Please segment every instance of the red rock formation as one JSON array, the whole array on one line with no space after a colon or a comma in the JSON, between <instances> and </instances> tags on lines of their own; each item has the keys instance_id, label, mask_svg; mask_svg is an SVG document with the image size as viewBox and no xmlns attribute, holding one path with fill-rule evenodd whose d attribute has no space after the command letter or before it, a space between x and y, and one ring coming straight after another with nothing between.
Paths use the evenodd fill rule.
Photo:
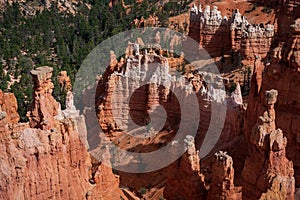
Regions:
<instances>
[{"instance_id":1,"label":"red rock formation","mask_svg":"<svg viewBox=\"0 0 300 200\"><path fill-rule=\"evenodd\" d=\"M97 165L95 173L93 177L94 186L92 192L89 194L91 195L91 199L99 199L101 196L104 200L109 199L118 199L122 197L125 198L118 186L119 186L119 176L112 173L112 168L101 163ZM111 157L110 154L109 149L105 149L101 156L102 161L108 164Z\"/></svg>"},{"instance_id":2,"label":"red rock formation","mask_svg":"<svg viewBox=\"0 0 300 200\"><path fill-rule=\"evenodd\" d=\"M287 158L293 161L295 174L296 186L299 186L300 182L300 158L298 153L299 151L299 128L300 120L299 116L300 108L299 97L300 99L299 88L300 80L299 71L297 70L299 63L296 58L299 51L299 32L296 31L299 23L298 20L292 28L293 30L290 37L289 42L286 43L286 48L282 49L283 44L279 47L274 49L273 57L269 65L263 69L260 65L251 83L251 89L248 101L249 103L245 118L245 123L244 128L246 137L250 138L252 128L258 121L256 116L262 116L264 112L264 94L266 90L274 89L278 90L278 101L276 105L276 124L282 131L287 140L287 146L286 148Z\"/></svg>"},{"instance_id":3,"label":"red rock formation","mask_svg":"<svg viewBox=\"0 0 300 200\"><path fill-rule=\"evenodd\" d=\"M291 33L292 31L291 37L287 43L288 49L285 51L283 59L290 67L299 72L300 70L300 44L299 46L300 40L300 19L299 17L291 26Z\"/></svg>"},{"instance_id":4,"label":"red rock formation","mask_svg":"<svg viewBox=\"0 0 300 200\"><path fill-rule=\"evenodd\" d=\"M67 92L72 90L72 84L70 79L69 76L68 76L66 71L61 71L58 76L58 80L61 90L62 91L63 91Z\"/></svg>"},{"instance_id":5,"label":"red rock formation","mask_svg":"<svg viewBox=\"0 0 300 200\"><path fill-rule=\"evenodd\" d=\"M14 112L8 112L7 116L0 112L0 148L2 153L0 157L0 176L2 181L0 183L0 199L117 199L121 196L126 199L118 186L118 178L113 175L111 169L102 165L98 165L97 169L92 173L92 164L90 156L86 148L84 138L86 131L84 117L75 112L71 112L70 106L57 117L54 116L59 106L52 96L51 68L47 67L43 67L36 70L32 71L33 78L35 85L35 97L33 109L30 116L37 120L30 118L31 122L28 124L20 124L8 125L2 121L6 118L14 120ZM16 108L16 101L7 102L15 97L9 94L4 94L3 97L12 97L1 99L1 105L11 105L12 110ZM37 121L39 124L42 119L51 119L52 121L42 126L38 126L41 129L31 128ZM47 105L44 103L53 103Z\"/></svg>"},{"instance_id":6,"label":"red rock formation","mask_svg":"<svg viewBox=\"0 0 300 200\"><path fill-rule=\"evenodd\" d=\"M58 114L60 107L59 103L56 101L52 95L52 93L54 86L51 80L52 74L53 69L49 67L40 67L35 70L31 71L32 76L34 85L34 93L33 102L30 110L27 115L30 123L30 127L35 128L49 129L54 128L53 122L55 122L54 117Z\"/></svg>"},{"instance_id":7,"label":"red rock formation","mask_svg":"<svg viewBox=\"0 0 300 200\"><path fill-rule=\"evenodd\" d=\"M197 71L187 73L186 78L182 78L178 80L174 80L170 77L171 71L165 58L157 55L153 52L146 54L133 55L135 51L133 48L123 63L118 62L112 57L111 62L98 86L98 112L99 122L106 135L113 141L119 144L124 148L136 151L144 151L155 150L160 147L157 143L161 144L170 141L179 125L181 112L185 112L184 119L190 122L195 121L191 113L195 113L194 104L190 105L188 98L192 91L195 90L198 101L200 117L198 132L196 139L196 148L200 149L211 122L211 117L218 115L217 121L222 121L221 119L226 117L226 121L223 127L221 136L213 152L221 150L227 150L241 141L243 117L243 112L241 92L238 86L229 99L227 107L221 103L222 99L226 97L225 91L218 89L217 83L221 78L217 76L215 77L208 73ZM147 140L126 135L127 127L130 127L129 116L140 126L146 125L152 107L158 106L159 104L163 106L167 113L167 121L160 134L155 139ZM151 174L151 176L157 176L162 173L157 179L171 174L166 194L171 195L176 195L171 188L183 186L177 178L172 177L174 173L179 177L184 177L188 174L196 174L196 172L191 172L191 167L185 163L186 158L180 158L182 167L179 167L175 163L169 168L172 173L161 170L157 173ZM121 173L122 184L139 189L137 182L139 182L141 187L144 182L135 178L135 183L132 183L132 174ZM191 186L187 189L183 189L182 198L185 194L192 199L203 194L197 194L199 182L195 181L196 187ZM189 123L184 128L186 133L193 133L193 124ZM212 115L213 102L221 105ZM238 157L243 164L243 154L240 147ZM170 89L178 91L177 98ZM226 113L221 114L223 109L227 109ZM242 163L238 170L240 174L242 167ZM178 100L180 100L183 107L180 107ZM202 193L207 193L206 188ZM148 83L145 86L141 83ZM209 84L205 80L210 80ZM189 194L193 190L193 195ZM165 87L159 86L159 83ZM177 183L182 186L176 186ZM147 80L143 81L146 76Z\"/></svg>"},{"instance_id":8,"label":"red rock formation","mask_svg":"<svg viewBox=\"0 0 300 200\"><path fill-rule=\"evenodd\" d=\"M49 131L47 130L24 128L18 131L10 129L3 133L0 146L2 152L6 152L1 155L1 180L7 180L0 182L1 186L0 195L1 199L46 199L50 198L63 199L68 199L85 198L86 194L91 188L89 181L90 175L89 169L91 165L89 156L79 137L79 133L75 129L73 122L70 120L62 125L62 129ZM14 137L11 136L11 130L13 133Z\"/></svg>"},{"instance_id":9,"label":"red rock formation","mask_svg":"<svg viewBox=\"0 0 300 200\"><path fill-rule=\"evenodd\" d=\"M200 46L207 50L211 56L218 60L220 59L219 68L223 73L236 67L240 71L245 70L238 68L242 66L250 67L252 72L254 71L254 63L269 61L269 54L272 47L279 41L286 41L290 23L295 17L299 16L300 11L299 0L292 2L291 1L271 2L262 3L261 1L256 1L256 5L249 4L246 6L245 2L224 1L220 2L210 2L214 5L218 5L222 11L222 14L227 15L231 14L227 11L235 10L229 18L224 17L223 20L220 12L215 8L202 10L201 5L199 8L193 6L190 13L190 25L189 36L199 42ZM236 77L240 83L245 82L245 77L240 77L235 70L235 77L231 77L232 79ZM269 9L275 14L268 14L264 13L263 9ZM244 16L242 16L236 8L240 8ZM247 6L250 12L246 12ZM245 16L250 17L248 21ZM225 57L219 58L222 54ZM227 58L232 58L230 62ZM246 85L245 91L248 90ZM257 70L263 70L262 68Z\"/></svg>"},{"instance_id":10,"label":"red rock formation","mask_svg":"<svg viewBox=\"0 0 300 200\"><path fill-rule=\"evenodd\" d=\"M17 112L18 107L17 106L17 101L13 93L3 93L0 89L0 110L1 112L5 112L6 117L5 118L6 123L11 123L15 124L15 123L19 122L19 118L20 118L18 113Z\"/></svg>"},{"instance_id":11,"label":"red rock formation","mask_svg":"<svg viewBox=\"0 0 300 200\"><path fill-rule=\"evenodd\" d=\"M228 199L235 200L241 199L241 188L239 188L235 187L234 182L234 176L233 161L231 157L225 152L220 151L215 154L215 157L212 166L212 181L209 192L208 193L208 199L212 200L219 199Z\"/></svg>"},{"instance_id":12,"label":"red rock formation","mask_svg":"<svg viewBox=\"0 0 300 200\"><path fill-rule=\"evenodd\" d=\"M230 34L229 29L228 22L226 18L223 19L221 15L216 6L215 5L211 11L208 5L202 13L201 5L198 10L195 4L191 11L190 16L189 36L198 42L202 48L206 49L211 55L220 55L224 51L228 51L230 47Z\"/></svg>"},{"instance_id":13,"label":"red rock formation","mask_svg":"<svg viewBox=\"0 0 300 200\"><path fill-rule=\"evenodd\" d=\"M211 56L218 56L230 53L231 52L239 52L245 61L245 65L253 64L255 57L265 58L270 50L271 45L274 34L274 26L269 24L264 27L249 24L245 17L240 14L238 9L234 12L229 20L225 17L223 19L220 12L215 5L211 11L208 5L203 12L201 6L198 8L194 5L190 13L190 19L189 36L198 42L201 47L208 51Z\"/></svg>"},{"instance_id":14,"label":"red rock formation","mask_svg":"<svg viewBox=\"0 0 300 200\"><path fill-rule=\"evenodd\" d=\"M176 200L183 199L187 199L191 200L195 199L206 199L207 193L207 189L204 180L204 176L200 172L200 164L199 153L195 147L194 138L191 136L186 136L185 143L187 151L180 159L173 164L173 168L169 175L168 180L166 187L164 191L164 196L168 199L172 199ZM173 148L176 148L176 145L180 145L175 143Z\"/></svg>"},{"instance_id":15,"label":"red rock formation","mask_svg":"<svg viewBox=\"0 0 300 200\"><path fill-rule=\"evenodd\" d=\"M180 120L180 111L185 109L179 107L178 100L187 109L193 109L188 104L188 97L194 89L198 99L200 118L203 119L199 123L200 128L199 135L205 136L208 127L210 122L211 103L214 102L219 105L226 97L225 91L217 85L222 83L222 78L205 72L196 71L190 72L184 77L177 78L171 75L175 69L170 69L168 59L158 55L152 51L146 54L132 55L135 50L128 50L126 61L117 62L113 56L111 59L111 64L107 69L98 85L97 94L99 96L97 100L98 110L97 112L100 125L105 132L112 134L121 130L125 131L128 126L128 121L130 116L141 126L146 124L148 116L147 112L153 107L160 105L164 107L167 112L168 120L166 126L178 126L178 120ZM227 108L231 110L227 113L234 118L244 112L241 108L242 102L240 89L238 85L238 94L234 95ZM238 120L234 125L229 122L225 125L224 132L229 133L227 139L229 141L235 136L241 133L242 120ZM187 119L192 118L189 112L185 110ZM204 79L209 79L212 83L208 86ZM201 143L196 139L197 149ZM171 91L177 91L177 96ZM186 127L188 131L191 128Z\"/></svg>"},{"instance_id":16,"label":"red rock formation","mask_svg":"<svg viewBox=\"0 0 300 200\"><path fill-rule=\"evenodd\" d=\"M275 122L275 115L274 104L276 103L278 94L276 90L271 90L265 92L265 105L267 110L264 113L260 118L260 123L252 128L252 132L250 136L249 155L246 160L242 174L243 178L243 199L294 199L295 185L293 163L286 158L286 154L287 138L285 137L280 129L276 129Z\"/></svg>"},{"instance_id":17,"label":"red rock formation","mask_svg":"<svg viewBox=\"0 0 300 200\"><path fill-rule=\"evenodd\" d=\"M271 25L266 25L266 26L262 28L258 26L254 27L255 26L250 26L247 31L250 32L245 35L242 35L241 41L239 49L241 54L246 61L249 63L245 62L244 64L250 64L254 62L254 61L257 57L262 58L266 58L269 52L270 52L270 48L272 44L274 33L274 27ZM237 35L233 35L232 38L236 38L239 37L238 34ZM238 30L241 31L245 31L243 30Z\"/></svg>"}]
</instances>

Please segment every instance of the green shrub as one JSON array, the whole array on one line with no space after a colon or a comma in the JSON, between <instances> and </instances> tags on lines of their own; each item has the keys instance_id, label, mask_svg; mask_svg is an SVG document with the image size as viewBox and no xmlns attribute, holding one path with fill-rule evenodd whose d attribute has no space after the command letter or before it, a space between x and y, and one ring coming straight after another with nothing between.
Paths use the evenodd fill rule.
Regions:
<instances>
[{"instance_id":1,"label":"green shrub","mask_svg":"<svg viewBox=\"0 0 300 200\"><path fill-rule=\"evenodd\" d=\"M141 195L142 195L146 194L147 190L146 188L142 187L139 192Z\"/></svg>"},{"instance_id":2,"label":"green shrub","mask_svg":"<svg viewBox=\"0 0 300 200\"><path fill-rule=\"evenodd\" d=\"M233 82L232 84L231 82L231 84L228 90L229 90L230 93L234 92L236 90L237 84Z\"/></svg>"},{"instance_id":3,"label":"green shrub","mask_svg":"<svg viewBox=\"0 0 300 200\"><path fill-rule=\"evenodd\" d=\"M273 13L272 12L272 8L268 7L264 7L262 10L262 12L269 14Z\"/></svg>"}]
</instances>

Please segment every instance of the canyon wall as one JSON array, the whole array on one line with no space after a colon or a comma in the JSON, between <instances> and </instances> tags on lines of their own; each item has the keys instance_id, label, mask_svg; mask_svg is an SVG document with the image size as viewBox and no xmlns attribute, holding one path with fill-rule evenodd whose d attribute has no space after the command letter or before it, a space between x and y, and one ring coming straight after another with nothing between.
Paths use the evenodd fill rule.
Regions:
<instances>
[{"instance_id":1,"label":"canyon wall","mask_svg":"<svg viewBox=\"0 0 300 200\"><path fill-rule=\"evenodd\" d=\"M264 104L266 111L264 111L263 115L259 117L259 122L252 128L250 138L250 144L248 147L249 154L246 160L242 174L243 180L243 199L294 199L295 185L293 163L286 158L287 139L281 129L276 129L275 118L276 120L274 105L276 103L278 94L277 90L265 91L264 98Z\"/></svg>"},{"instance_id":2,"label":"canyon wall","mask_svg":"<svg viewBox=\"0 0 300 200\"><path fill-rule=\"evenodd\" d=\"M0 157L0 174L1 180L0 198L5 199L116 199L123 195L119 188L118 179L112 172L111 168L108 168L100 164L95 171L83 138L86 133L84 117L78 114L70 99L67 103L67 109L62 111L58 102L56 102L52 96L52 91L53 85L51 81L52 72L52 68L46 67L41 67L31 72L34 83L34 99L32 107L28 115L30 123L18 123L17 104L15 98L12 94L0 92L1 117L0 120L0 148L2 153Z\"/></svg>"},{"instance_id":3,"label":"canyon wall","mask_svg":"<svg viewBox=\"0 0 300 200\"><path fill-rule=\"evenodd\" d=\"M232 94L227 94L221 77L201 70L195 70L187 73L181 76L175 76L175 70L169 67L168 59L159 55L154 52L145 53L141 50L134 55L127 55L127 57L117 61L114 57L99 83L97 89L97 112L100 125L105 133L111 138L115 139L117 134L124 133L129 128L139 130L132 122L132 121L141 126L149 125L151 114L157 109L162 106L166 113L154 117L163 122L153 129L160 131L176 132L180 124L184 125L183 129L187 134L197 132L196 141L196 148L200 149L206 133L211 125L211 118L217 118L220 123L225 119L224 127L219 131L221 134L219 144L226 145L227 142L232 143L233 138L242 135L243 114L244 110L242 104L243 102L239 84L236 89ZM195 123L197 112L200 114L200 121ZM194 94L196 98L195 102L191 103L191 99ZM195 113L195 104L199 104L199 108ZM165 116L166 122L163 121Z\"/></svg>"},{"instance_id":4,"label":"canyon wall","mask_svg":"<svg viewBox=\"0 0 300 200\"><path fill-rule=\"evenodd\" d=\"M156 150L168 143L176 136L180 122L184 124L184 136L195 133L195 141L185 142L187 146L187 152L168 167L151 174L151 180L155 177L160 180L162 176L166 178L164 196L171 199L185 198L190 199L205 199L208 194L210 181L213 180L213 191L219 191L219 195L229 196L233 194L237 200L241 195L241 189L234 186L234 175L233 165L238 166L237 174L241 173L245 156L245 148L231 148L241 145L244 137L242 132L244 109L240 86L238 85L231 94L222 89L223 79L219 76L199 70L191 71L180 77L174 76L173 70L167 62L171 59L160 56L153 51L145 53L143 49L136 48L140 51L134 51L118 61L111 55L111 61L97 87L97 112L100 125L108 138L121 147L134 152L147 152ZM215 139L216 145L206 153L213 157L215 152L226 149L230 153L235 153L232 158L237 158L236 164L229 161L219 166L223 168L224 176L217 173L206 177L209 181L205 183L204 176L200 171L200 158L197 151L203 146L207 132L215 135L211 142ZM132 174L121 173L122 184L128 187L140 188L145 181L139 180L143 175L132 178ZM210 131L217 129L212 129L213 125L220 123L221 119L225 119L224 125L220 131L220 136ZM221 192L226 190L228 176L230 180L229 185L231 189L225 195ZM196 101L192 105L189 100L192 94L196 95ZM165 109L165 113L161 110L155 117L155 110L161 106ZM178 138L175 143L183 144L186 138ZM150 121L151 118L162 122L155 128L155 122ZM195 121L195 116L198 111L200 115L200 121ZM134 121L139 127L132 126L130 120ZM210 192L210 199L214 198L214 192ZM232 170L230 175L226 175L228 169ZM209 168L210 165L205 164L204 168ZM224 161L218 160L215 165ZM151 126L147 132L149 121ZM174 192L174 188L178 188L178 192ZM196 111L195 104L199 105ZM224 186L219 188L220 183Z\"/></svg>"},{"instance_id":5,"label":"canyon wall","mask_svg":"<svg viewBox=\"0 0 300 200\"><path fill-rule=\"evenodd\" d=\"M233 52L239 52L245 60L254 61L256 57L265 58L270 50L274 33L274 26L269 24L265 25L251 25L244 16L241 15L237 9L228 20L226 16L222 17L221 13L216 6L213 6L212 11L208 5L203 11L200 4L199 8L194 5L190 12L190 19L189 36L198 42L201 48L203 48L212 56L219 56Z\"/></svg>"},{"instance_id":6,"label":"canyon wall","mask_svg":"<svg viewBox=\"0 0 300 200\"><path fill-rule=\"evenodd\" d=\"M244 131L247 138L249 139L254 126L259 122L256 116L262 116L265 110L265 99L264 95L265 91L272 89L278 90L278 100L275 105L276 113L276 119L275 119L277 127L281 129L287 140L286 154L288 159L293 161L295 174L296 186L299 187L300 181L300 160L298 152L299 152L299 128L300 120L299 115L300 111L299 94L299 76L299 68L300 64L299 59L299 40L300 22L298 19L291 27L291 32L289 41L285 43L284 48L280 47L274 49L272 59L269 65L265 67L263 64L258 64L252 80L248 108L245 117Z\"/></svg>"}]
</instances>

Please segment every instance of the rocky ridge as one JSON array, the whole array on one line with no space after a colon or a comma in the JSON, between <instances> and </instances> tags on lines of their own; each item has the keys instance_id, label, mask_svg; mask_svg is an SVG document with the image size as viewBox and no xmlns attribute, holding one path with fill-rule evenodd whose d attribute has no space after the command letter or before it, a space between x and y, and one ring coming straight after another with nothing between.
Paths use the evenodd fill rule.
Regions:
<instances>
[{"instance_id":1,"label":"rocky ridge","mask_svg":"<svg viewBox=\"0 0 300 200\"><path fill-rule=\"evenodd\" d=\"M39 0L33 1L23 0L19 1L13 0L1 0L0 3L0 8L3 8L8 5L12 5L13 3L17 3L20 8L20 9L24 15L28 16L32 16L36 15L37 12L41 12L46 9L50 9L52 5L57 5L57 8L62 12L70 13L74 15L75 13L76 15L78 8L79 4L83 4L83 1L79 0L80 1L74 0L69 1L59 0L47 0L43 1ZM89 7L88 3L87 5L86 3L87 7Z\"/></svg>"}]
</instances>

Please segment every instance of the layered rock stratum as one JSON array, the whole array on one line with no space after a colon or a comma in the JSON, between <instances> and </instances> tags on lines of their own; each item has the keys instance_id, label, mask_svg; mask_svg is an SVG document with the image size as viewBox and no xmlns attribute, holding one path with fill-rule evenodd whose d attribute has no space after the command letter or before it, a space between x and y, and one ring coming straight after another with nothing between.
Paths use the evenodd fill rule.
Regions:
<instances>
[{"instance_id":1,"label":"layered rock stratum","mask_svg":"<svg viewBox=\"0 0 300 200\"><path fill-rule=\"evenodd\" d=\"M179 146L185 146L185 153L168 166L151 173L140 174L112 171L112 166L104 165L102 161L109 163L113 156L107 147L98 153L103 160L97 160L88 152L87 127L91 128L84 116L75 108L70 80L65 72L61 72L58 78L63 92L67 93L66 109L62 110L60 105L53 97L52 68L48 67L37 68L31 72L34 85L33 103L28 113L29 123L19 123L16 99L13 94L0 91L0 178L0 199L140 199L263 199L298 199L300 183L300 159L299 155L300 139L300 101L299 87L300 77L300 38L299 1L263 1L262 4L276 7L274 24L253 25L236 10L229 19L223 17L217 8L193 6L191 10L191 19L189 35L194 39L213 56L218 56L229 52L241 56L242 61L253 69L250 93L245 104L239 82L232 92L227 91L229 86L225 84L226 91L213 81L228 82L226 78L191 69L179 78L174 75L174 67L184 64L184 55L164 57L167 52L152 50L148 52L139 48L140 41L130 44L126 56L118 60L112 51L110 64L98 84L97 88L96 105L97 119L107 138L124 149L142 153L156 150L172 141L171 147L173 154ZM201 152L212 116L219 113L212 109L213 104L218 104L220 109L226 109L226 113L219 118L225 118L224 126L214 147L203 158ZM192 94L196 96L201 121L194 121L195 106L188 101ZM173 141L181 121L187 121L184 127L185 135ZM151 127L150 117L160 119L166 116L166 122L158 123L156 127ZM144 126L147 128L128 130L131 125L129 115L138 126ZM198 124L195 137L191 136L194 123ZM95 135L93 139L103 140L101 135ZM141 134L144 138L135 137L134 133ZM126 158L129 163L135 160ZM167 111L162 113L161 106ZM173 93L177 90L178 97ZM183 102L183 108L178 102ZM280 14L281 10L287 13ZM226 99L226 104L221 103Z\"/></svg>"}]
</instances>

